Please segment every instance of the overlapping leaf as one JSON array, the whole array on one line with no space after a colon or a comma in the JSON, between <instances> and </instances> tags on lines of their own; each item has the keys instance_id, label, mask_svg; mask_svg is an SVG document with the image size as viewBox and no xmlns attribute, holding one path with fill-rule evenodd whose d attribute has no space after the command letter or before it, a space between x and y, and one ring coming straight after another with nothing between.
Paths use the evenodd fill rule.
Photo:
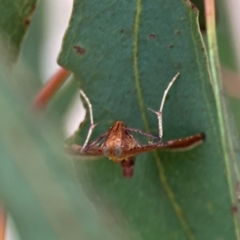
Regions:
<instances>
[{"instance_id":1,"label":"overlapping leaf","mask_svg":"<svg viewBox=\"0 0 240 240\"><path fill-rule=\"evenodd\" d=\"M18 85L12 82L13 77L8 70L16 60L19 54L20 46L30 20L30 16L34 8L36 1L9 1L1 0L0 5L0 11L1 15L0 26L0 112L1 118L0 133L0 195L1 203L12 217L21 238L26 240L59 239L125 239L125 233L119 230L119 227L111 217L107 217L104 209L95 207L90 203L76 179L70 159L66 157L63 151L63 137L59 132L58 124L52 124L49 120L44 121L36 115L29 111L29 103L33 100L29 97L35 83L31 82L24 88L23 79L18 75ZM111 231L106 231L107 227L111 226Z\"/></svg>"}]
</instances>

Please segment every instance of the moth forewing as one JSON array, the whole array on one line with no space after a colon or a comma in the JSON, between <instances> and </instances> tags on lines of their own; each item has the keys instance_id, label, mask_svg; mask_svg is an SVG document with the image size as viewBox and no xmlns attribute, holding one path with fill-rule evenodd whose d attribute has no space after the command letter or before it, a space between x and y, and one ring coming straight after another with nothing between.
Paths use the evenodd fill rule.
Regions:
<instances>
[{"instance_id":1,"label":"moth forewing","mask_svg":"<svg viewBox=\"0 0 240 240\"><path fill-rule=\"evenodd\" d=\"M65 146L65 152L69 155L75 159L84 160L96 160L101 158L101 156L103 156L102 152L100 148L95 148L95 149L88 152L84 152L82 148L82 146L75 144L69 146Z\"/></svg>"},{"instance_id":2,"label":"moth forewing","mask_svg":"<svg viewBox=\"0 0 240 240\"><path fill-rule=\"evenodd\" d=\"M81 150L87 153L89 149L92 149L100 147L104 144L107 139L108 133L109 132L106 132L103 134L95 140L90 144L88 145L83 149Z\"/></svg>"},{"instance_id":3,"label":"moth forewing","mask_svg":"<svg viewBox=\"0 0 240 240\"><path fill-rule=\"evenodd\" d=\"M184 138L177 139L175 140L171 140L165 143L168 145L164 148L174 151L187 151L192 149L203 143L203 142L205 139L205 135L202 133L194 135Z\"/></svg>"},{"instance_id":4,"label":"moth forewing","mask_svg":"<svg viewBox=\"0 0 240 240\"><path fill-rule=\"evenodd\" d=\"M135 156L139 154L150 152L155 150L166 149L177 151L184 151L189 150L199 145L204 141L205 137L203 133L201 133L199 134L194 135L184 138L183 138L172 140L165 142L160 142L151 144L143 145L130 149L126 152L125 157L130 157Z\"/></svg>"},{"instance_id":5,"label":"moth forewing","mask_svg":"<svg viewBox=\"0 0 240 240\"><path fill-rule=\"evenodd\" d=\"M136 147L133 148L128 150L125 154L125 157L130 157L138 155L144 153L150 152L161 148L165 148L166 147L166 143L161 143L161 142L159 143L155 143L151 144L143 145Z\"/></svg>"}]
</instances>

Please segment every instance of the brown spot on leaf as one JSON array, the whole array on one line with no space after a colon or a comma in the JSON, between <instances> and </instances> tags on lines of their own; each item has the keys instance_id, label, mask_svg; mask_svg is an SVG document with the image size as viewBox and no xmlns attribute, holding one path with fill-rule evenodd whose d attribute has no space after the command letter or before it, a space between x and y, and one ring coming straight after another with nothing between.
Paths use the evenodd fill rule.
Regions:
<instances>
[{"instance_id":1,"label":"brown spot on leaf","mask_svg":"<svg viewBox=\"0 0 240 240\"><path fill-rule=\"evenodd\" d=\"M84 55L86 53L86 49L82 48L84 47L78 46L74 46L74 50L75 49L77 54L80 55Z\"/></svg>"},{"instance_id":2,"label":"brown spot on leaf","mask_svg":"<svg viewBox=\"0 0 240 240\"><path fill-rule=\"evenodd\" d=\"M155 35L154 34L150 34L149 37L150 39L154 39L155 37Z\"/></svg>"},{"instance_id":3,"label":"brown spot on leaf","mask_svg":"<svg viewBox=\"0 0 240 240\"><path fill-rule=\"evenodd\" d=\"M36 9L36 5L35 3L32 7L32 11L34 11Z\"/></svg>"},{"instance_id":4,"label":"brown spot on leaf","mask_svg":"<svg viewBox=\"0 0 240 240\"><path fill-rule=\"evenodd\" d=\"M185 1L190 7L192 9L196 8L194 4L189 0L185 0Z\"/></svg>"},{"instance_id":5,"label":"brown spot on leaf","mask_svg":"<svg viewBox=\"0 0 240 240\"><path fill-rule=\"evenodd\" d=\"M29 10L30 10L29 16L25 19L26 20L22 23L26 26L30 26L29 25L31 21L32 15L36 8L36 4L34 4L34 6L33 4Z\"/></svg>"},{"instance_id":6,"label":"brown spot on leaf","mask_svg":"<svg viewBox=\"0 0 240 240\"><path fill-rule=\"evenodd\" d=\"M174 33L177 35L181 35L181 32L182 31L178 30Z\"/></svg>"},{"instance_id":7,"label":"brown spot on leaf","mask_svg":"<svg viewBox=\"0 0 240 240\"><path fill-rule=\"evenodd\" d=\"M233 205L231 209L232 214L234 214L238 212L238 207L235 205Z\"/></svg>"},{"instance_id":8,"label":"brown spot on leaf","mask_svg":"<svg viewBox=\"0 0 240 240\"><path fill-rule=\"evenodd\" d=\"M24 23L24 25L28 26L30 23L30 19L26 19Z\"/></svg>"},{"instance_id":9,"label":"brown spot on leaf","mask_svg":"<svg viewBox=\"0 0 240 240\"><path fill-rule=\"evenodd\" d=\"M173 44L170 44L168 47L169 49L173 47Z\"/></svg>"},{"instance_id":10,"label":"brown spot on leaf","mask_svg":"<svg viewBox=\"0 0 240 240\"><path fill-rule=\"evenodd\" d=\"M195 6L191 1L190 3L190 8L192 9L197 8Z\"/></svg>"}]
</instances>

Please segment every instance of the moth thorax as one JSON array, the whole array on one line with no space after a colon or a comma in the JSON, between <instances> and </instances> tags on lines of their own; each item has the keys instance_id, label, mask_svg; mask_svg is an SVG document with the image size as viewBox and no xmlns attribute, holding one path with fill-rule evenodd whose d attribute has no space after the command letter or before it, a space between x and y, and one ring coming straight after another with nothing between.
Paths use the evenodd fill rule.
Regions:
<instances>
[{"instance_id":1,"label":"moth thorax","mask_svg":"<svg viewBox=\"0 0 240 240\"><path fill-rule=\"evenodd\" d=\"M123 152L121 147L120 146L116 146L114 149L114 153L116 157L120 157L122 155L122 151Z\"/></svg>"}]
</instances>

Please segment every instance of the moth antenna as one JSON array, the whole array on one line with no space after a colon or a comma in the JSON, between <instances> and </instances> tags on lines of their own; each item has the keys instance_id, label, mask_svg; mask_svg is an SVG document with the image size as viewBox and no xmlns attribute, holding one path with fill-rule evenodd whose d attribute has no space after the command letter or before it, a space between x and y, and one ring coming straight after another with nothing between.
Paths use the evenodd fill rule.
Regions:
<instances>
[{"instance_id":1,"label":"moth antenna","mask_svg":"<svg viewBox=\"0 0 240 240\"><path fill-rule=\"evenodd\" d=\"M93 117L92 104L91 104L89 99L85 93L83 92L85 91L80 90L80 94L84 99L87 104L89 109L90 121L91 124L89 130L85 141L83 145L82 149L86 149L84 148L86 147L88 143L94 128L95 128L97 124L94 124Z\"/></svg>"},{"instance_id":2,"label":"moth antenna","mask_svg":"<svg viewBox=\"0 0 240 240\"><path fill-rule=\"evenodd\" d=\"M166 98L167 95L171 87L180 74L179 71L173 78L168 85L165 91L164 92L160 107L159 111L155 111L149 108L147 109L149 110L156 114L158 119L159 129L159 138L162 139L163 133L162 115L164 105Z\"/></svg>"}]
</instances>

